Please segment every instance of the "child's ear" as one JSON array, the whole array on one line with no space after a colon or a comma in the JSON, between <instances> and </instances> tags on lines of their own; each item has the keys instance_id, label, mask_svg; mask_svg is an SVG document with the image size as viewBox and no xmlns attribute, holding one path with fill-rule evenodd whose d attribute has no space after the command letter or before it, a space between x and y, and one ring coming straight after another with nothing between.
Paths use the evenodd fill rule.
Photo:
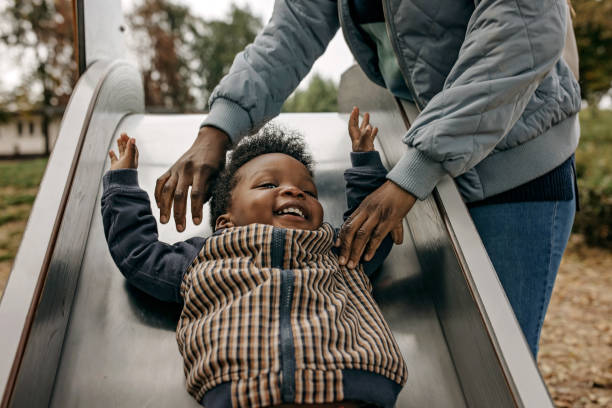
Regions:
<instances>
[{"instance_id":1,"label":"child's ear","mask_svg":"<svg viewBox=\"0 0 612 408\"><path fill-rule=\"evenodd\" d=\"M229 213L227 213L220 215L217 219L215 225L215 231L217 230L234 227L235 226L233 222L231 221L231 217Z\"/></svg>"}]
</instances>

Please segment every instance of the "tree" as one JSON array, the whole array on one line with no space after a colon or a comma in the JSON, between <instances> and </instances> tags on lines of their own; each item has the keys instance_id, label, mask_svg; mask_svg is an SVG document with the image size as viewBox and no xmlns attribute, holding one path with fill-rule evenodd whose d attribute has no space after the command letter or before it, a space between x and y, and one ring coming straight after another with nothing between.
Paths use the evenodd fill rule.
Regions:
<instances>
[{"instance_id":1,"label":"tree","mask_svg":"<svg viewBox=\"0 0 612 408\"><path fill-rule=\"evenodd\" d=\"M36 109L41 111L43 116L43 131L45 138L45 150L48 155L50 150L48 128L50 118L49 107L66 106L76 79L76 65L73 52L72 7L71 0L42 0L30 1L8 0L2 12L0 31L0 45L4 47L3 54L7 54L10 49L16 60L20 61L22 72L19 85L7 95L3 95L5 109L12 110Z\"/></svg>"},{"instance_id":2,"label":"tree","mask_svg":"<svg viewBox=\"0 0 612 408\"><path fill-rule=\"evenodd\" d=\"M249 10L233 6L226 19L207 21L192 14L189 8L169 0L141 0L127 17L131 30L133 47L143 74L146 106L151 109L183 111L193 109L203 109L211 90L227 72L236 54L252 41L263 25ZM0 95L0 110L40 110L43 114L43 128L46 132L49 119L48 108L65 106L73 89L77 70L73 49L72 0L7 0L7 4L0 7L0 50L5 58L15 58L22 62L23 70L18 86L11 91Z\"/></svg>"},{"instance_id":3,"label":"tree","mask_svg":"<svg viewBox=\"0 0 612 408\"><path fill-rule=\"evenodd\" d=\"M208 96L214 87L227 72L236 54L253 41L257 33L262 27L260 20L251 14L249 9L240 9L233 4L226 20L214 20L208 21L191 14L189 8L175 4L168 0L145 0L127 17L136 41L136 49L145 84L145 102L148 107L177 110L201 109L205 107Z\"/></svg>"},{"instance_id":4,"label":"tree","mask_svg":"<svg viewBox=\"0 0 612 408\"><path fill-rule=\"evenodd\" d=\"M573 23L577 41L580 63L580 81L583 98L596 103L604 93L608 92L612 86L612 38L612 1L606 0L572 0L571 3L575 11Z\"/></svg>"},{"instance_id":5,"label":"tree","mask_svg":"<svg viewBox=\"0 0 612 408\"><path fill-rule=\"evenodd\" d=\"M135 50L144 81L145 99L146 106L150 108L174 109L192 106L194 99L190 91L190 72L186 40L190 31L189 27L193 25L196 19L185 6L177 5L165 0L145 0L127 16L136 44Z\"/></svg>"},{"instance_id":6,"label":"tree","mask_svg":"<svg viewBox=\"0 0 612 408\"><path fill-rule=\"evenodd\" d=\"M307 89L303 91L298 89L284 104L282 110L284 112L336 112L338 108L337 101L337 87L333 80L323 78L318 74L314 74Z\"/></svg>"},{"instance_id":7,"label":"tree","mask_svg":"<svg viewBox=\"0 0 612 408\"><path fill-rule=\"evenodd\" d=\"M262 22L252 14L249 8L241 9L236 6L232 5L226 21L218 20L208 21L200 20L199 24L192 26L193 40L191 47L192 57L192 66L196 74L195 84L200 91L203 99L207 99L212 90L228 72L236 55L248 45L253 42L257 34L262 28Z\"/></svg>"}]
</instances>

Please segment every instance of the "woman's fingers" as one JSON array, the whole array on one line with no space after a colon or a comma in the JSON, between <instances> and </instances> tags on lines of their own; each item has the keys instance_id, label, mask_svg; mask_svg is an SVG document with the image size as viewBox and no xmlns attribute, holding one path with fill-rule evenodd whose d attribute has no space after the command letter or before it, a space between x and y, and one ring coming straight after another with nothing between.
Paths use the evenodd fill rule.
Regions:
<instances>
[{"instance_id":1,"label":"woman's fingers","mask_svg":"<svg viewBox=\"0 0 612 408\"><path fill-rule=\"evenodd\" d=\"M339 235L340 243L340 248L339 265L345 265L351 269L357 266L361 259L362 255L367 246L366 261L371 259L378 248L383 239L388 233L390 229L387 222L381 222L380 214L376 211L369 211L363 206L359 206L342 227Z\"/></svg>"},{"instance_id":2,"label":"woman's fingers","mask_svg":"<svg viewBox=\"0 0 612 408\"><path fill-rule=\"evenodd\" d=\"M166 171L165 173L156 180L156 184L154 194L157 206L159 209L161 202L162 191L164 186L171 176L170 171Z\"/></svg>"},{"instance_id":3,"label":"woman's fingers","mask_svg":"<svg viewBox=\"0 0 612 408\"><path fill-rule=\"evenodd\" d=\"M373 257L376 251L388 233L386 226L389 224L383 223L378 223L375 227L365 247L363 257L365 261L370 261Z\"/></svg>"},{"instance_id":4,"label":"woman's fingers","mask_svg":"<svg viewBox=\"0 0 612 408\"><path fill-rule=\"evenodd\" d=\"M113 150L110 150L109 152L109 156L111 161L111 165L117 162L118 159L117 159L116 155Z\"/></svg>"},{"instance_id":5,"label":"woman's fingers","mask_svg":"<svg viewBox=\"0 0 612 408\"><path fill-rule=\"evenodd\" d=\"M393 242L397 245L402 244L403 240L403 225L401 221L392 229L391 234Z\"/></svg>"},{"instance_id":6,"label":"woman's fingers","mask_svg":"<svg viewBox=\"0 0 612 408\"><path fill-rule=\"evenodd\" d=\"M361 226L367 218L367 214L361 212L359 207L344 223L339 234L340 246L339 265L347 265L351 252L355 233Z\"/></svg>"},{"instance_id":7,"label":"woman's fingers","mask_svg":"<svg viewBox=\"0 0 612 408\"><path fill-rule=\"evenodd\" d=\"M191 184L191 180L187 181L186 177L184 175L179 178L174 194L174 205L173 212L177 231L181 232L184 231L186 224L186 206L189 187Z\"/></svg>"},{"instance_id":8,"label":"woman's fingers","mask_svg":"<svg viewBox=\"0 0 612 408\"><path fill-rule=\"evenodd\" d=\"M206 167L202 167L202 169L194 173L191 195L191 205L192 219L195 225L199 225L202 220L202 211L204 203L208 198L206 195L207 190L206 188L211 175L211 170Z\"/></svg>"},{"instance_id":9,"label":"woman's fingers","mask_svg":"<svg viewBox=\"0 0 612 408\"><path fill-rule=\"evenodd\" d=\"M370 215L360 227L354 231L350 255L348 256L347 267L351 269L357 266L360 261L365 249L370 243L374 244L373 240L377 241L377 236L374 235L375 231L380 228L378 217ZM376 249L379 247L376 244Z\"/></svg>"},{"instance_id":10,"label":"woman's fingers","mask_svg":"<svg viewBox=\"0 0 612 408\"><path fill-rule=\"evenodd\" d=\"M160 210L160 220L162 224L168 223L171 207L172 199L178 183L178 177L170 176L161 187L160 192L159 206ZM158 181L159 184L159 178Z\"/></svg>"}]
</instances>

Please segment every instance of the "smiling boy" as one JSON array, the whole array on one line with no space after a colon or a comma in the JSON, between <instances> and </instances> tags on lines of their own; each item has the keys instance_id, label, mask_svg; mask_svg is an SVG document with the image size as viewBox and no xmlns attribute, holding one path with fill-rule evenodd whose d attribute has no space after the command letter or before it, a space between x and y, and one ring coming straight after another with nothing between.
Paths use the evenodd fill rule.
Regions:
<instances>
[{"instance_id":1,"label":"smiling boy","mask_svg":"<svg viewBox=\"0 0 612 408\"><path fill-rule=\"evenodd\" d=\"M324 211L318 199L312 171L312 161L301 138L269 125L256 135L245 139L237 146L214 187L211 202L211 225L215 231L211 238L197 237L170 245L158 241L156 219L152 216L147 193L138 187L136 171L138 155L135 142L124 134L118 139L119 159L111 150L111 170L105 175L102 211L105 232L112 257L129 282L158 299L184 304L177 328L177 341L183 358L188 392L199 402L208 407L279 407L284 406L351 407L392 407L407 376L401 353L371 294L372 287L368 278L382 263L393 244L388 236L374 258L351 269L338 263L335 229L323 221ZM367 114L359 127L358 110L354 108L349 123L349 132L353 144L352 167L346 171L348 216L364 197L385 181L386 171L373 147L377 129L370 126Z\"/></svg>"},{"instance_id":2,"label":"smiling boy","mask_svg":"<svg viewBox=\"0 0 612 408\"><path fill-rule=\"evenodd\" d=\"M314 230L320 227L323 221L323 209L317 198L317 188L307 167L297 159L282 153L268 153L256 157L250 160L238 169L235 177L238 181L231 192L231 201L226 213L211 217L214 222L213 230L216 230L255 223L266 224L282 228Z\"/></svg>"}]
</instances>

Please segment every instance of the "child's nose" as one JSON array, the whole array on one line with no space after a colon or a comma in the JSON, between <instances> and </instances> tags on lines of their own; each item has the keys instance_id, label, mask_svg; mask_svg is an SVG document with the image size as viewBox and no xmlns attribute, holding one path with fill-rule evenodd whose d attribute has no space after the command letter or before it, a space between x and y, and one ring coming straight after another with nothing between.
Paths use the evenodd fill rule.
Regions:
<instances>
[{"instance_id":1,"label":"child's nose","mask_svg":"<svg viewBox=\"0 0 612 408\"><path fill-rule=\"evenodd\" d=\"M288 195L300 198L304 198L305 197L305 193L299 188L295 186L285 186L280 194L284 195Z\"/></svg>"}]
</instances>

